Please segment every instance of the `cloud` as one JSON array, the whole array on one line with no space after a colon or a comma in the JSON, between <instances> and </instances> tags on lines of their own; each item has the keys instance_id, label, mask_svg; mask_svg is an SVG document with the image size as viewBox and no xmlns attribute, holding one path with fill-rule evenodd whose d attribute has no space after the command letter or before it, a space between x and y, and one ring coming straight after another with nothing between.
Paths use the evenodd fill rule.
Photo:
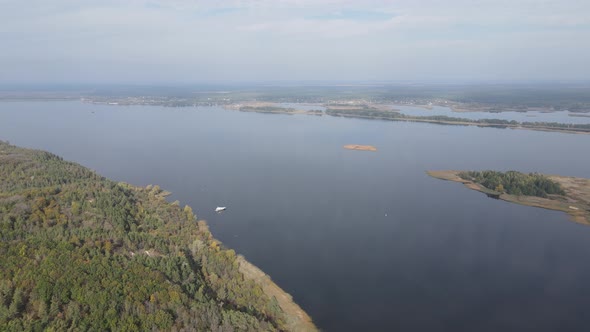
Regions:
<instances>
[{"instance_id":1,"label":"cloud","mask_svg":"<svg viewBox=\"0 0 590 332\"><path fill-rule=\"evenodd\" d=\"M84 79L142 80L150 77L154 80L181 80L247 77L270 79L276 76L304 79L357 78L408 79L415 73L435 77L456 76L491 77L504 73L529 71L532 78L541 74L523 63L527 57L540 66L547 63L552 69L542 74L548 77L590 77L590 69L583 59L590 56L590 46L585 41L590 39L590 2L571 0L447 0L366 0L226 0L216 1L194 0L55 0L0 1L0 37L3 47L0 57L0 81L27 80ZM556 63L562 63L562 69L557 68Z\"/></svg>"}]
</instances>

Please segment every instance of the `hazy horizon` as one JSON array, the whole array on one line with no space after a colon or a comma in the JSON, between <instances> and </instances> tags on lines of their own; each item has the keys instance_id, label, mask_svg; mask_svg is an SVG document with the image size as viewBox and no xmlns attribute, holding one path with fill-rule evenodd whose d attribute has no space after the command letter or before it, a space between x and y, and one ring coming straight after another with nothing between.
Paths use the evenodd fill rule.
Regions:
<instances>
[{"instance_id":1,"label":"hazy horizon","mask_svg":"<svg viewBox=\"0 0 590 332\"><path fill-rule=\"evenodd\" d=\"M4 47L0 57L0 84L182 84L228 84L252 82L429 82L433 83L498 82L587 82L590 72L587 60L590 56L590 2L584 1L424 1L389 1L373 0L360 3L348 0L216 1L190 1L134 0L125 2L56 0L49 3L38 1L17 2L0 0L0 39Z\"/></svg>"}]
</instances>

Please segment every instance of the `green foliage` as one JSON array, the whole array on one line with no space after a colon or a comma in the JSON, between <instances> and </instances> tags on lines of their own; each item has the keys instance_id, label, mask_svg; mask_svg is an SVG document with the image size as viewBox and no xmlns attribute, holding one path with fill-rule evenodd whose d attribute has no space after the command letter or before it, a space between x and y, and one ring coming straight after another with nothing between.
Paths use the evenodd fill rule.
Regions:
<instances>
[{"instance_id":1,"label":"green foliage","mask_svg":"<svg viewBox=\"0 0 590 332\"><path fill-rule=\"evenodd\" d=\"M257 284L245 279L239 271L235 253L222 247L212 237L204 223L196 221L192 208L170 204L162 197L160 187L139 188L107 180L76 164L67 162L51 153L22 149L0 142L0 279L0 331L31 330L63 331L68 330L118 331L180 330L254 331L283 329L283 314Z\"/></svg>"},{"instance_id":2,"label":"green foliage","mask_svg":"<svg viewBox=\"0 0 590 332\"><path fill-rule=\"evenodd\" d=\"M565 193L559 184L540 174L534 173L525 174L517 171L500 172L487 170L489 171L473 171L460 173L459 176L467 180L473 181L480 184L489 189L514 195L522 195L544 197L551 195L564 195Z\"/></svg>"}]
</instances>

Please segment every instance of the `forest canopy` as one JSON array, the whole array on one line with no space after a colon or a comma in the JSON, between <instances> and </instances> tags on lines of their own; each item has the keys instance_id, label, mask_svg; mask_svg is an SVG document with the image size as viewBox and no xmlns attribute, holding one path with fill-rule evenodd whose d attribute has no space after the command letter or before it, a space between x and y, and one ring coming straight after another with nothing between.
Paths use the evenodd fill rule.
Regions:
<instances>
[{"instance_id":1,"label":"forest canopy","mask_svg":"<svg viewBox=\"0 0 590 332\"><path fill-rule=\"evenodd\" d=\"M471 171L458 173L460 177L466 180L473 181L480 184L489 189L502 193L507 193L513 195L522 195L544 197L551 195L564 195L565 193L560 185L556 182L543 175L535 173L531 173L527 174L515 171L501 172L488 170L486 171Z\"/></svg>"},{"instance_id":2,"label":"forest canopy","mask_svg":"<svg viewBox=\"0 0 590 332\"><path fill-rule=\"evenodd\" d=\"M204 222L198 222L190 207L182 208L165 200L162 190L156 186L140 188L108 180L81 166L46 152L18 148L0 141L0 331L64 331L73 328L94 331L143 331L160 330L183 331L261 331L285 330L285 316L274 297L270 299L254 281L244 278L234 251L225 248L213 238Z\"/></svg>"}]
</instances>

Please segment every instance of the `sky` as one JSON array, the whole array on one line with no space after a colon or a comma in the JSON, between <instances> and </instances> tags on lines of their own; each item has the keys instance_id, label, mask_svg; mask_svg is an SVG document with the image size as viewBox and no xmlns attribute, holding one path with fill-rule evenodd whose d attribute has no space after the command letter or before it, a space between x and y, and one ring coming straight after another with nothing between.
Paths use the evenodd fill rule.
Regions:
<instances>
[{"instance_id":1,"label":"sky","mask_svg":"<svg viewBox=\"0 0 590 332\"><path fill-rule=\"evenodd\" d=\"M573 81L590 80L590 1L586 0L362 0L214 0L0 0L0 83L122 83L129 84L278 81L409 81L440 82L489 81Z\"/></svg>"}]
</instances>

